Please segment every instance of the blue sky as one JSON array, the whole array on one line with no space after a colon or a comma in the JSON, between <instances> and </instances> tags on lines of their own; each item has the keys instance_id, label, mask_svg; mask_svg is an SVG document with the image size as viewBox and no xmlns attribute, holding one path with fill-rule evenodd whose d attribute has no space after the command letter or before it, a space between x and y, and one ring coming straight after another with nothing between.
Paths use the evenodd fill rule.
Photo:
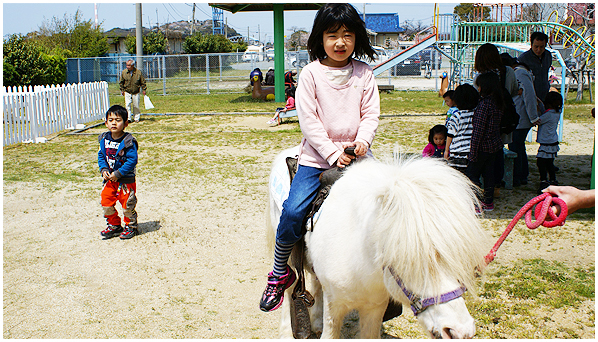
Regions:
<instances>
[{"instance_id":1,"label":"blue sky","mask_svg":"<svg viewBox=\"0 0 598 342\"><path fill-rule=\"evenodd\" d=\"M82 15L83 20L94 20L95 16L94 3L77 1L68 3L48 2L28 3L4 2L2 7L3 27L3 36L16 33L25 34L37 30L44 21L50 22L53 17L62 19L66 15L71 18L78 9ZM267 41L273 41L273 17L271 12L245 12L233 14L225 11L224 15L227 20L228 25L245 36L249 30L249 35ZM365 13L398 13L401 24L405 20L421 21L425 24L431 24L434 8L434 2L377 2L365 4ZM192 2L170 2L164 3L144 2L142 6L142 23L144 27L155 26L156 22L160 24L182 20L190 20L192 16ZM134 28L136 19L135 4L131 3L97 2L98 20L106 31L116 27L125 28ZM301 28L310 31L316 11L290 11L285 13L285 34L290 34L293 27ZM195 16L197 20L211 19L211 7L207 3L196 3ZM439 3L441 13L452 13L454 7L458 3ZM364 9L364 3L352 3L361 13Z\"/></svg>"}]
</instances>

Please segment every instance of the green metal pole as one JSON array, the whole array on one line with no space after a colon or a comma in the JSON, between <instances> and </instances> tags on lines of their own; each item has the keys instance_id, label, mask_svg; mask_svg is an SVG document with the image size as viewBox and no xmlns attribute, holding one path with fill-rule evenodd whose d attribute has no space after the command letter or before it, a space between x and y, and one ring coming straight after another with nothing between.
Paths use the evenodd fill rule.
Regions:
<instances>
[{"instance_id":1,"label":"green metal pole","mask_svg":"<svg viewBox=\"0 0 598 342\"><path fill-rule=\"evenodd\" d=\"M274 59L275 85L275 102L285 102L284 83L284 17L283 13L284 9L284 4L273 4L274 20L274 47L275 55Z\"/></svg>"}]
</instances>

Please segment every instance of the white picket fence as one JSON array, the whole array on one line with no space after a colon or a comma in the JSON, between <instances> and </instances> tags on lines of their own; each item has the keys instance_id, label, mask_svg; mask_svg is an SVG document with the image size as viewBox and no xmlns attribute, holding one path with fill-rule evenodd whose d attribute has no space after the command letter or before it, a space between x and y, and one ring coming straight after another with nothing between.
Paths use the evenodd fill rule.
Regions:
<instances>
[{"instance_id":1,"label":"white picket fence","mask_svg":"<svg viewBox=\"0 0 598 342\"><path fill-rule=\"evenodd\" d=\"M78 125L104 118L106 112L109 106L108 85L104 80L100 82L84 83L61 85L5 88L3 92L3 146L9 145L21 142L34 142L45 141L43 137L67 129L74 129Z\"/></svg>"}]
</instances>

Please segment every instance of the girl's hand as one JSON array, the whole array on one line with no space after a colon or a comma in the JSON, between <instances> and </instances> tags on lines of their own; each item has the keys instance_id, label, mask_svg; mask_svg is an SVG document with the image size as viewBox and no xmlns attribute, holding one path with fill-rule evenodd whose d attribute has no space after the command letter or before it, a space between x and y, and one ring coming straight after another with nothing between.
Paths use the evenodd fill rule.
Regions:
<instances>
[{"instance_id":1,"label":"girl's hand","mask_svg":"<svg viewBox=\"0 0 598 342\"><path fill-rule=\"evenodd\" d=\"M448 147L446 147L444 153L444 158L445 160L449 160L449 156L450 154Z\"/></svg>"},{"instance_id":2,"label":"girl's hand","mask_svg":"<svg viewBox=\"0 0 598 342\"><path fill-rule=\"evenodd\" d=\"M339 156L339 157L336 164L339 168L343 168L349 164L355 157L351 155L349 155L344 152Z\"/></svg>"},{"instance_id":3,"label":"girl's hand","mask_svg":"<svg viewBox=\"0 0 598 342\"><path fill-rule=\"evenodd\" d=\"M365 156L368 150L368 145L358 141L355 142L354 143L356 156Z\"/></svg>"},{"instance_id":4,"label":"girl's hand","mask_svg":"<svg viewBox=\"0 0 598 342\"><path fill-rule=\"evenodd\" d=\"M108 171L103 171L102 174L103 179L105 180L109 180L110 174Z\"/></svg>"},{"instance_id":5,"label":"girl's hand","mask_svg":"<svg viewBox=\"0 0 598 342\"><path fill-rule=\"evenodd\" d=\"M355 148L354 152L357 157L361 156L365 156L368 150L368 145L358 141L356 141L352 143L347 143L343 144L343 150L349 147L355 147Z\"/></svg>"}]
</instances>

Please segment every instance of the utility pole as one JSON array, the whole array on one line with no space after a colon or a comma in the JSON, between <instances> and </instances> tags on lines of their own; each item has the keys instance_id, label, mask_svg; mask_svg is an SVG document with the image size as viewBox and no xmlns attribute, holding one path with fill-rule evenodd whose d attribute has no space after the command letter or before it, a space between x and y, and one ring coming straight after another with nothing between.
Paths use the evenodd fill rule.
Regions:
<instances>
[{"instance_id":1,"label":"utility pole","mask_svg":"<svg viewBox=\"0 0 598 342\"><path fill-rule=\"evenodd\" d=\"M143 42L142 19L142 3L136 3L136 60L137 58L136 64L136 68L142 70L143 57Z\"/></svg>"},{"instance_id":2,"label":"utility pole","mask_svg":"<svg viewBox=\"0 0 598 342\"><path fill-rule=\"evenodd\" d=\"M156 7L156 14L157 18L156 27L159 31L159 21L158 10Z\"/></svg>"},{"instance_id":3,"label":"utility pole","mask_svg":"<svg viewBox=\"0 0 598 342\"><path fill-rule=\"evenodd\" d=\"M261 42L261 35L260 26L258 23L258 46L260 45L259 42Z\"/></svg>"},{"instance_id":4,"label":"utility pole","mask_svg":"<svg viewBox=\"0 0 598 342\"><path fill-rule=\"evenodd\" d=\"M98 28L99 23L98 20L98 16L97 3L94 3L95 20L95 28Z\"/></svg>"},{"instance_id":5,"label":"utility pole","mask_svg":"<svg viewBox=\"0 0 598 342\"><path fill-rule=\"evenodd\" d=\"M225 24L224 31L225 29L224 33L225 31L225 37L228 37L227 32L227 26L228 28L227 23L227 18L225 18Z\"/></svg>"},{"instance_id":6,"label":"utility pole","mask_svg":"<svg viewBox=\"0 0 598 342\"><path fill-rule=\"evenodd\" d=\"M192 16L191 34L192 35L193 35L195 22L195 9L196 5L197 4L193 3Z\"/></svg>"}]
</instances>

